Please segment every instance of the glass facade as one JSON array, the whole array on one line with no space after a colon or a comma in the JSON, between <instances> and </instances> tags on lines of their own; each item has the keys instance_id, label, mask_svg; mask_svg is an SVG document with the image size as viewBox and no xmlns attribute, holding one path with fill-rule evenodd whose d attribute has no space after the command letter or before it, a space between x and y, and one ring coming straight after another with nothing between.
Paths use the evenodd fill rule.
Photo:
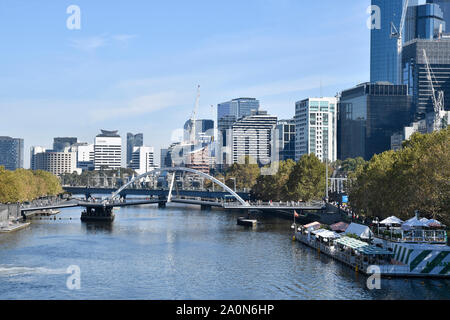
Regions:
<instances>
[{"instance_id":1,"label":"glass facade","mask_svg":"<svg viewBox=\"0 0 450 320\"><path fill-rule=\"evenodd\" d=\"M277 126L280 141L279 145L280 149L279 154L279 160L286 161L284 160L290 159L295 160L295 119L290 119L288 120L279 120Z\"/></svg>"},{"instance_id":2,"label":"glass facade","mask_svg":"<svg viewBox=\"0 0 450 320\"><path fill-rule=\"evenodd\" d=\"M8 170L15 170L19 168L23 168L24 158L24 143L23 139L7 137L0 137L0 166L4 166Z\"/></svg>"},{"instance_id":3,"label":"glass facade","mask_svg":"<svg viewBox=\"0 0 450 320\"><path fill-rule=\"evenodd\" d=\"M444 104L445 110L450 110L450 39L442 39L428 40L416 39L405 46L403 50L403 81L409 88L409 92L412 96L414 120L424 119L426 114L434 110L432 96L431 84L427 76L427 70L424 55L424 50L426 51L433 77L433 85L436 91L444 91Z\"/></svg>"},{"instance_id":4,"label":"glass facade","mask_svg":"<svg viewBox=\"0 0 450 320\"><path fill-rule=\"evenodd\" d=\"M415 6L408 9L405 28L405 43L417 38L422 39L431 39L438 38L441 28L444 33L446 30L446 23L443 17L443 12L437 4L425 4L423 5Z\"/></svg>"},{"instance_id":5,"label":"glass facade","mask_svg":"<svg viewBox=\"0 0 450 320\"><path fill-rule=\"evenodd\" d=\"M126 155L127 166L129 166L131 162L134 147L142 147L143 145L143 134L139 133L135 135L131 133L127 133L127 157Z\"/></svg>"},{"instance_id":6,"label":"glass facade","mask_svg":"<svg viewBox=\"0 0 450 320\"><path fill-rule=\"evenodd\" d=\"M427 3L434 3L438 5L443 12L443 17L448 27L449 25L450 27L450 0L427 0Z\"/></svg>"},{"instance_id":7,"label":"glass facade","mask_svg":"<svg viewBox=\"0 0 450 320\"><path fill-rule=\"evenodd\" d=\"M370 160L374 154L379 154L391 148L391 136L396 132L402 130L404 126L410 123L411 117L411 97L407 95L407 86L403 85L381 84L374 84L366 83L342 92L338 108L337 135L338 144L339 148L338 153L338 159L344 160L348 158L362 157L367 160Z\"/></svg>"},{"instance_id":8,"label":"glass facade","mask_svg":"<svg viewBox=\"0 0 450 320\"><path fill-rule=\"evenodd\" d=\"M395 38L391 38L391 22L398 28L400 23L404 1L406 0L372 0L372 5L380 7L380 20L381 24L379 29L375 28L371 30L371 43L370 80L373 83L381 81L387 81L391 83L398 83L398 69L397 62L398 58L397 49L397 41ZM410 6L418 4L418 0L410 0L409 3Z\"/></svg>"}]
</instances>

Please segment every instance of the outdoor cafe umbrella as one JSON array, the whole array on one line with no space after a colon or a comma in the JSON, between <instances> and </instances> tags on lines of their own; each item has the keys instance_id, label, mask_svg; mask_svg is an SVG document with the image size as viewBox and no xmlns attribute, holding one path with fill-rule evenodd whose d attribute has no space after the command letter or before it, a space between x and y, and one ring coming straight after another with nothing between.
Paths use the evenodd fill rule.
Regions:
<instances>
[{"instance_id":1,"label":"outdoor cafe umbrella","mask_svg":"<svg viewBox=\"0 0 450 320\"><path fill-rule=\"evenodd\" d=\"M400 225L404 222L402 220L394 216L392 216L390 217L385 219L380 222L380 224L385 225L392 225L396 224Z\"/></svg>"},{"instance_id":2,"label":"outdoor cafe umbrella","mask_svg":"<svg viewBox=\"0 0 450 320\"><path fill-rule=\"evenodd\" d=\"M402 229L404 230L408 230L414 227L427 227L429 226L425 223L417 219L417 217L414 217L410 219L403 224L402 225Z\"/></svg>"}]
</instances>

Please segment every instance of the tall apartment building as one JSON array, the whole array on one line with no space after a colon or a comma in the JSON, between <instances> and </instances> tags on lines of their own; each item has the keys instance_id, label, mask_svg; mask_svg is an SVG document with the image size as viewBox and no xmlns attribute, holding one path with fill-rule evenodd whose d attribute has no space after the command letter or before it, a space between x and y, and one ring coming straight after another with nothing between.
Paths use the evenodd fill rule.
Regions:
<instances>
[{"instance_id":1,"label":"tall apartment building","mask_svg":"<svg viewBox=\"0 0 450 320\"><path fill-rule=\"evenodd\" d=\"M322 162L327 159L331 162L337 160L337 98L333 97L326 97L322 98L309 98L296 103L295 123L296 127L295 154L295 158L298 162L302 155L314 153Z\"/></svg>"},{"instance_id":2,"label":"tall apartment building","mask_svg":"<svg viewBox=\"0 0 450 320\"><path fill-rule=\"evenodd\" d=\"M121 167L122 151L122 140L120 136L117 131L113 131L101 130L101 134L97 135L95 139L94 148L94 164L95 170L105 169L106 170L118 169Z\"/></svg>"},{"instance_id":3,"label":"tall apartment building","mask_svg":"<svg viewBox=\"0 0 450 320\"><path fill-rule=\"evenodd\" d=\"M128 167L132 159L132 154L135 147L142 147L143 145L143 134L141 133L136 134L128 133L127 134L127 149L126 162Z\"/></svg>"},{"instance_id":4,"label":"tall apartment building","mask_svg":"<svg viewBox=\"0 0 450 320\"><path fill-rule=\"evenodd\" d=\"M154 160L154 148L152 147L140 146L142 147L133 147L132 158L129 165L129 168L133 169L139 174L143 174L150 171L156 167Z\"/></svg>"},{"instance_id":5,"label":"tall apartment building","mask_svg":"<svg viewBox=\"0 0 450 320\"><path fill-rule=\"evenodd\" d=\"M280 142L279 145L280 150L279 153L279 160L284 161L290 159L295 160L295 138L296 134L295 125L295 119L291 119L287 120L279 120L277 125L277 129Z\"/></svg>"},{"instance_id":6,"label":"tall apartment building","mask_svg":"<svg viewBox=\"0 0 450 320\"><path fill-rule=\"evenodd\" d=\"M70 151L75 152L76 152L77 156L77 168L81 169L83 171L89 170L93 170L94 168L94 158L95 160L94 144L82 143L76 143L69 148Z\"/></svg>"},{"instance_id":7,"label":"tall apartment building","mask_svg":"<svg viewBox=\"0 0 450 320\"><path fill-rule=\"evenodd\" d=\"M227 162L227 164L238 163L243 162L247 156L260 165L266 165L272 162L272 152L278 152L275 147L275 143L277 120L276 116L269 115L264 111L258 111L249 116L243 118L237 121L233 124L229 135L231 139L231 153ZM278 154L276 156L278 159Z\"/></svg>"},{"instance_id":8,"label":"tall apartment building","mask_svg":"<svg viewBox=\"0 0 450 320\"><path fill-rule=\"evenodd\" d=\"M0 166L4 166L5 170L15 170L19 168L23 168L24 160L24 140L19 138L15 138L2 136L0 138Z\"/></svg>"},{"instance_id":9,"label":"tall apartment building","mask_svg":"<svg viewBox=\"0 0 450 320\"><path fill-rule=\"evenodd\" d=\"M407 95L407 85L395 85L387 83L364 83L342 92L338 108L338 159L343 160L350 158L362 157L366 160L370 160L374 154L379 154L391 148L391 136L410 123L411 119L411 97Z\"/></svg>"},{"instance_id":10,"label":"tall apartment building","mask_svg":"<svg viewBox=\"0 0 450 320\"><path fill-rule=\"evenodd\" d=\"M397 39L391 37L391 22L399 29L400 22L404 4L406 0L372 0L372 5L380 7L380 28L374 28L371 30L370 65L370 82L387 81L394 84L398 82L398 62ZM417 5L419 0L409 0L409 6Z\"/></svg>"}]
</instances>

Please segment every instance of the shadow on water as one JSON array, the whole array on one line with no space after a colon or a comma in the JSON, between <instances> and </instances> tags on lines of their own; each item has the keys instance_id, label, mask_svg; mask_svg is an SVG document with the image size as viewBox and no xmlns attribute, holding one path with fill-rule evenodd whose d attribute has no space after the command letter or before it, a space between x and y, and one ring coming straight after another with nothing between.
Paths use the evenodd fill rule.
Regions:
<instances>
[{"instance_id":1,"label":"shadow on water","mask_svg":"<svg viewBox=\"0 0 450 320\"><path fill-rule=\"evenodd\" d=\"M81 222L83 229L87 234L106 233L113 233L114 227L114 222L108 221L95 221L93 222Z\"/></svg>"}]
</instances>

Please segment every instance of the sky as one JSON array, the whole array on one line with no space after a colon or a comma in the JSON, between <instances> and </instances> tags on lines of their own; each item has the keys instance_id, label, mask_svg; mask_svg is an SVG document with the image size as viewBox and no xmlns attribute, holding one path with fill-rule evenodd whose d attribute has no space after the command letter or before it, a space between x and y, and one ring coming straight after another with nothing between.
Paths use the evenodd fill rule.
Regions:
<instances>
[{"instance_id":1,"label":"sky","mask_svg":"<svg viewBox=\"0 0 450 320\"><path fill-rule=\"evenodd\" d=\"M295 110L295 102L309 97L332 96L359 83L369 81L370 33L366 23L370 15L365 12L371 0L323 0L317 1L295 0L194 0L190 1L174 0L157 1L147 0L108 1L104 0L1 0L0 5L0 135L23 138L25 143L25 167L29 167L29 148L36 145L52 148L53 137L76 136L79 141L93 143L100 129L118 130L125 141L127 132L144 133L144 144L155 147L155 159L159 159L159 149L166 147L172 142L173 132L182 127L191 116L195 103L197 85L201 85L201 93L198 118L215 119L217 104L239 97L253 97L260 100L261 108L282 119L293 118ZM69 29L66 22L71 16L66 10L71 4L80 7L80 29Z\"/></svg>"}]
</instances>

